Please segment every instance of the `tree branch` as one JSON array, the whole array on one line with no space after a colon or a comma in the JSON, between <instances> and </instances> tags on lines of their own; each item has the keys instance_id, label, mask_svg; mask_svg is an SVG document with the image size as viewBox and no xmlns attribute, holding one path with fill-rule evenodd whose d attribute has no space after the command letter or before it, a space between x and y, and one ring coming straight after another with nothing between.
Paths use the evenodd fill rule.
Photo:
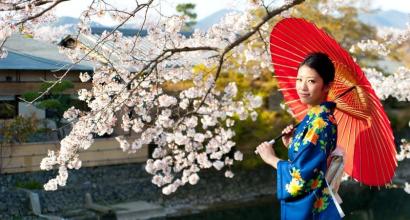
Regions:
<instances>
[{"instance_id":1,"label":"tree branch","mask_svg":"<svg viewBox=\"0 0 410 220\"><path fill-rule=\"evenodd\" d=\"M27 1L29 0L21 2L12 4L10 3L0 3L0 4L7 5L11 5L11 6L3 8L0 8L0 11L16 11L20 10L25 9L25 6L20 6L18 5L22 3L29 2ZM44 0L46 1L37 0L36 2L35 0L34 6L39 6L53 2L53 0Z\"/></svg>"},{"instance_id":2,"label":"tree branch","mask_svg":"<svg viewBox=\"0 0 410 220\"><path fill-rule=\"evenodd\" d=\"M71 1L69 0L58 0L54 1L49 1L42 3L44 4L52 2L55 2L49 6L42 11L34 15L28 17L20 21L15 24L17 26L24 23L28 21L36 18L41 16L48 11L49 11L59 4L66 1Z\"/></svg>"}]
</instances>

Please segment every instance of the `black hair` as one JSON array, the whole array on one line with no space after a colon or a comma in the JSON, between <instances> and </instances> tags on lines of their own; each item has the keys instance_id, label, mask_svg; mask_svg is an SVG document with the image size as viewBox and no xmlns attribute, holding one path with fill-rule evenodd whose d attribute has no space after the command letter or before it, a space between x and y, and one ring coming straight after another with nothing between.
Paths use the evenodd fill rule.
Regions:
<instances>
[{"instance_id":1,"label":"black hair","mask_svg":"<svg viewBox=\"0 0 410 220\"><path fill-rule=\"evenodd\" d=\"M307 55L304 60L300 63L299 68L304 65L305 65L315 70L321 77L322 78L325 85L329 85L329 83L333 82L335 75L335 69L334 65L331 60L328 56L327 54L320 52L315 52Z\"/></svg>"}]
</instances>

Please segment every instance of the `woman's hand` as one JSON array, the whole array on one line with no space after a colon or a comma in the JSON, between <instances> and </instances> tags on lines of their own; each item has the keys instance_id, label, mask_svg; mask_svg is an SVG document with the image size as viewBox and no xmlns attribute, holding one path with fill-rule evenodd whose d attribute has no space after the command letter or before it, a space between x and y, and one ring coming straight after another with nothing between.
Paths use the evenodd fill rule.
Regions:
<instances>
[{"instance_id":1,"label":"woman's hand","mask_svg":"<svg viewBox=\"0 0 410 220\"><path fill-rule=\"evenodd\" d=\"M293 133L294 128L293 124L289 125L282 131L282 134L284 134L282 137L283 145L284 143L285 147L289 147L288 146L291 141Z\"/></svg>"},{"instance_id":2,"label":"woman's hand","mask_svg":"<svg viewBox=\"0 0 410 220\"><path fill-rule=\"evenodd\" d=\"M272 147L272 145L267 142L262 142L256 149L257 153L259 154L264 162L270 165L275 168L277 167L277 163L279 160L276 155Z\"/></svg>"}]
</instances>

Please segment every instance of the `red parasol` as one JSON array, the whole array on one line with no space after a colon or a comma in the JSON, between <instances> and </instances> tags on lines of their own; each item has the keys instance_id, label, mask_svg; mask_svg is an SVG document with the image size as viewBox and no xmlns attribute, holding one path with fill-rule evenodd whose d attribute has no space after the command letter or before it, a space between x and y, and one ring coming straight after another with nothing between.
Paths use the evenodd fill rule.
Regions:
<instances>
[{"instance_id":1,"label":"red parasol","mask_svg":"<svg viewBox=\"0 0 410 220\"><path fill-rule=\"evenodd\" d=\"M286 18L277 23L271 32L270 41L270 50L276 78L285 100L294 115L300 122L307 112L307 106L300 102L296 89L296 79L298 66L309 53L316 52L322 52L327 54L335 65L335 80L328 96L328 100L336 102L337 107L334 113L338 127L338 136L337 145L345 151L345 172L358 181L371 186L380 186L391 182L397 165L394 139L390 123L377 96L360 68L351 57L333 38L313 24L303 19L295 18ZM341 97L339 95L352 87L356 88Z\"/></svg>"}]
</instances>

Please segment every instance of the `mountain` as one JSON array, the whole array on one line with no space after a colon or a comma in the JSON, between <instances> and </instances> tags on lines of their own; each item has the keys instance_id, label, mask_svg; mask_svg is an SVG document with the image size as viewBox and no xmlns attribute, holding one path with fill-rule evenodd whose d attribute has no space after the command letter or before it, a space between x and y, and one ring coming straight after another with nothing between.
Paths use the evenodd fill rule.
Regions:
<instances>
[{"instance_id":1,"label":"mountain","mask_svg":"<svg viewBox=\"0 0 410 220\"><path fill-rule=\"evenodd\" d=\"M79 22L79 19L77 18L65 16L61 17L58 17L56 21L51 24L50 26L55 26L55 27L59 26L72 25L74 26L75 25Z\"/></svg>"},{"instance_id":2,"label":"mountain","mask_svg":"<svg viewBox=\"0 0 410 220\"><path fill-rule=\"evenodd\" d=\"M402 29L406 28L406 23L410 21L410 14L402 12L395 10L373 10L372 12L359 14L359 20L367 24L380 28L386 28L384 27ZM237 12L232 9L224 9L216 12L208 16L197 22L195 28L205 31L209 28L214 24L218 23L225 15L231 12Z\"/></svg>"},{"instance_id":3,"label":"mountain","mask_svg":"<svg viewBox=\"0 0 410 220\"><path fill-rule=\"evenodd\" d=\"M367 24L381 28L384 27L402 29L406 29L406 23L410 22L410 14L408 13L401 12L396 10L389 10L385 11L381 10L378 10L367 13L359 14L359 20Z\"/></svg>"},{"instance_id":4,"label":"mountain","mask_svg":"<svg viewBox=\"0 0 410 220\"><path fill-rule=\"evenodd\" d=\"M48 25L49 26L54 27L65 26L69 26L69 31L71 32L75 32L76 30L76 26L79 22L79 19L77 18L67 16L63 16L61 17L60 17L54 22ZM98 35L105 31L112 31L114 27L108 26L103 25L97 22L92 21L91 24L91 29L93 34L97 34ZM133 24L126 26L127 24L118 30L121 32L126 36L132 36L139 32L139 29L132 28L128 28ZM142 35L146 35L146 29L141 32Z\"/></svg>"},{"instance_id":5,"label":"mountain","mask_svg":"<svg viewBox=\"0 0 410 220\"><path fill-rule=\"evenodd\" d=\"M59 26L63 26L68 25L74 26L78 24L80 20L77 18L66 16L61 16L63 17L58 17L58 19L49 26L53 26L55 27ZM92 23L91 21L91 26L94 27L108 27L106 26L94 21Z\"/></svg>"},{"instance_id":6,"label":"mountain","mask_svg":"<svg viewBox=\"0 0 410 220\"><path fill-rule=\"evenodd\" d=\"M402 12L395 10L375 10L368 13L359 14L359 20L367 24L381 28L387 27L392 28L397 28L402 29L406 28L406 23L410 21L410 14ZM197 28L204 31L208 29L214 24L218 23L225 15L231 12L237 12L237 10L231 9L222 9L198 21L194 28ZM77 18L65 16L58 18L55 22L49 25L55 27L59 26L70 25L74 28L77 23L78 25L79 19ZM106 26L97 22L92 22L91 24L93 32L100 33L104 30L109 30L113 27ZM135 30L136 24L126 24L120 31L124 32L125 35L131 35L137 32L137 30ZM146 32L142 34L146 35Z\"/></svg>"},{"instance_id":7,"label":"mountain","mask_svg":"<svg viewBox=\"0 0 410 220\"><path fill-rule=\"evenodd\" d=\"M196 28L205 31L211 27L212 25L217 23L227 14L231 12L237 12L236 10L230 9L222 9L208 16L197 22L197 23L194 28Z\"/></svg>"}]
</instances>

